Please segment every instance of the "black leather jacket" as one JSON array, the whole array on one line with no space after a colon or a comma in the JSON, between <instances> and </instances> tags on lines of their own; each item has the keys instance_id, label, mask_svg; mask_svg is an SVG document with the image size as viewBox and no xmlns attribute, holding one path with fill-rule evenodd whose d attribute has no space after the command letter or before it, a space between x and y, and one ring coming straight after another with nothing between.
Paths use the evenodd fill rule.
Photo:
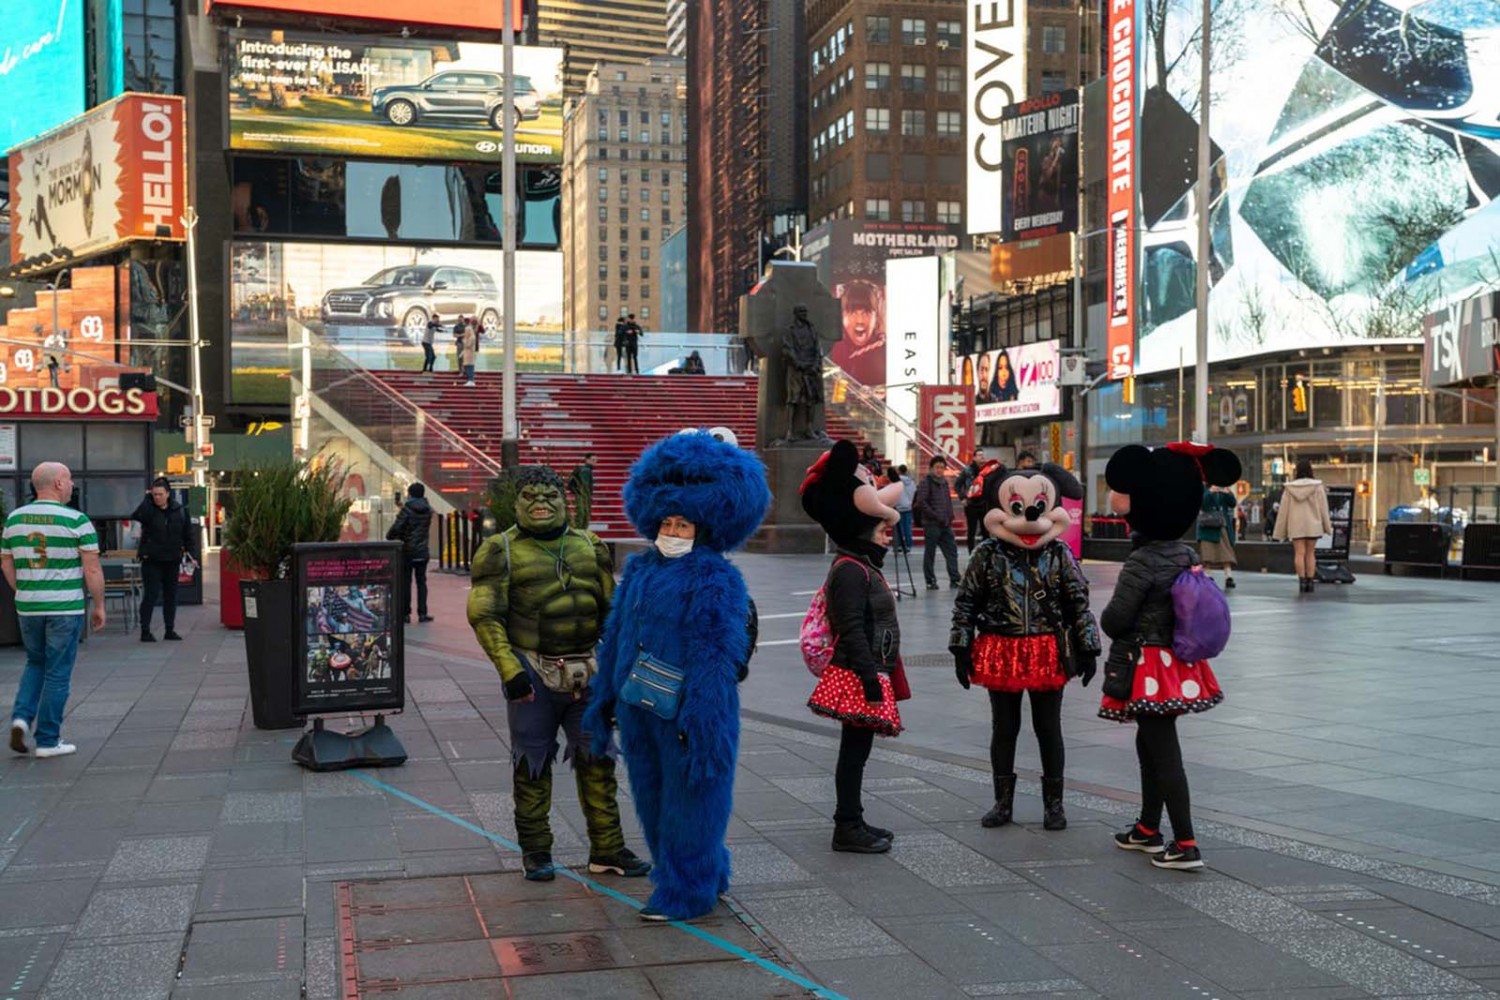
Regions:
<instances>
[{"instance_id":1,"label":"black leather jacket","mask_svg":"<svg viewBox=\"0 0 1500 1000\"><path fill-rule=\"evenodd\" d=\"M1089 584L1065 543L1055 540L1037 550L1025 550L992 538L976 547L955 600L949 644L951 651L970 649L977 633L1019 637L1055 634L1061 625L1070 632L1079 651L1097 655L1102 648L1098 628L1089 607Z\"/></svg>"},{"instance_id":2,"label":"black leather jacket","mask_svg":"<svg viewBox=\"0 0 1500 1000\"><path fill-rule=\"evenodd\" d=\"M1181 541L1149 541L1138 546L1123 565L1111 600L1100 616L1102 630L1113 640L1107 664L1133 665L1142 645L1171 647L1175 622L1171 593L1172 584L1183 571L1199 563L1198 555L1191 546Z\"/></svg>"},{"instance_id":3,"label":"black leather jacket","mask_svg":"<svg viewBox=\"0 0 1500 1000\"><path fill-rule=\"evenodd\" d=\"M184 554L192 554L195 548L193 526L185 509L174 497L169 499L167 508L158 507L151 497L147 496L132 515L132 519L140 523L142 527L138 551L139 557L147 561L176 562Z\"/></svg>"},{"instance_id":4,"label":"black leather jacket","mask_svg":"<svg viewBox=\"0 0 1500 1000\"><path fill-rule=\"evenodd\" d=\"M387 533L387 541L403 541L405 558L407 562L430 561L429 534L433 511L425 497L412 497L407 499Z\"/></svg>"},{"instance_id":5,"label":"black leather jacket","mask_svg":"<svg viewBox=\"0 0 1500 1000\"><path fill-rule=\"evenodd\" d=\"M863 677L872 677L879 673L892 674L900 655L900 630L895 600L880 570L866 555L840 547L825 582L825 596L828 620L836 639L831 664L846 668Z\"/></svg>"}]
</instances>

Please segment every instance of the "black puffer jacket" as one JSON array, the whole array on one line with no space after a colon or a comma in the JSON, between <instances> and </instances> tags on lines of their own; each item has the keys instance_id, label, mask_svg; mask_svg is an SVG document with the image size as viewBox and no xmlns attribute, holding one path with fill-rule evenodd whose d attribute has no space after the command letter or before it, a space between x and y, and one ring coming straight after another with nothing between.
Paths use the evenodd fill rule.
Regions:
<instances>
[{"instance_id":1,"label":"black puffer jacket","mask_svg":"<svg viewBox=\"0 0 1500 1000\"><path fill-rule=\"evenodd\" d=\"M1133 668L1141 646L1171 647L1175 622L1171 593L1172 584L1183 571L1199 563L1199 557L1192 547L1181 541L1149 541L1137 546L1123 565L1111 600L1100 616L1101 628L1113 641L1106 665L1106 684L1112 667Z\"/></svg>"},{"instance_id":2,"label":"black puffer jacket","mask_svg":"<svg viewBox=\"0 0 1500 1000\"><path fill-rule=\"evenodd\" d=\"M403 542L405 559L409 562L430 561L429 534L433 511L425 497L412 497L407 499L387 533L386 540Z\"/></svg>"},{"instance_id":3,"label":"black puffer jacket","mask_svg":"<svg viewBox=\"0 0 1500 1000\"><path fill-rule=\"evenodd\" d=\"M1079 651L1098 655L1101 649L1100 633L1089 607L1089 585L1065 543L1055 540L1037 550L1026 550L991 538L976 548L955 600L949 646L955 652L972 648L976 633L1016 637L1046 635L1066 627Z\"/></svg>"},{"instance_id":4,"label":"black puffer jacket","mask_svg":"<svg viewBox=\"0 0 1500 1000\"><path fill-rule=\"evenodd\" d=\"M840 547L825 584L826 608L835 643L831 664L849 669L864 678L874 677L878 673L892 674L900 655L900 630L895 600L880 570L867 555Z\"/></svg>"},{"instance_id":5,"label":"black puffer jacket","mask_svg":"<svg viewBox=\"0 0 1500 1000\"><path fill-rule=\"evenodd\" d=\"M175 498L170 498L166 508L160 508L148 494L132 515L132 519L140 523L142 528L138 552L140 558L149 561L177 562L184 553L192 554L195 548L193 527L185 509Z\"/></svg>"}]
</instances>

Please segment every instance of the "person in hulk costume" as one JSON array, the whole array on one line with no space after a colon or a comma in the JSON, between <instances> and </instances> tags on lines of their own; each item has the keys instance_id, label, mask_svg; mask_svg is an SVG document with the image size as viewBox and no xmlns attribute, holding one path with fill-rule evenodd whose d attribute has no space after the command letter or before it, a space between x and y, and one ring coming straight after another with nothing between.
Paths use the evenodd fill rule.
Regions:
<instances>
[{"instance_id":1,"label":"person in hulk costume","mask_svg":"<svg viewBox=\"0 0 1500 1000\"><path fill-rule=\"evenodd\" d=\"M517 473L516 525L486 540L474 558L467 616L478 641L501 676L505 696L512 757L515 824L527 880L551 881L555 876L549 818L558 729L565 731L568 747L563 759L571 761L590 843L589 871L634 877L646 875L652 867L625 847L618 806L615 762L610 752L595 754L582 720L590 702L595 648L603 629L615 585L609 549L593 533L568 527L564 483L550 468L530 466Z\"/></svg>"}]
</instances>

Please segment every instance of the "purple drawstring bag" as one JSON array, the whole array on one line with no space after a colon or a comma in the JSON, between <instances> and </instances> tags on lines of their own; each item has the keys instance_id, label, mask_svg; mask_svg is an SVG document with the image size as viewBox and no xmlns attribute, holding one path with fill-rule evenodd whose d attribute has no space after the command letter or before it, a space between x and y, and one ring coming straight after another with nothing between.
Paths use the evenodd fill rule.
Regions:
<instances>
[{"instance_id":1,"label":"purple drawstring bag","mask_svg":"<svg viewBox=\"0 0 1500 1000\"><path fill-rule=\"evenodd\" d=\"M1226 648L1231 632L1231 617L1227 599L1214 581L1205 573L1199 564L1183 571L1172 584L1171 595L1175 619L1172 647L1180 660L1190 663L1215 658Z\"/></svg>"}]
</instances>

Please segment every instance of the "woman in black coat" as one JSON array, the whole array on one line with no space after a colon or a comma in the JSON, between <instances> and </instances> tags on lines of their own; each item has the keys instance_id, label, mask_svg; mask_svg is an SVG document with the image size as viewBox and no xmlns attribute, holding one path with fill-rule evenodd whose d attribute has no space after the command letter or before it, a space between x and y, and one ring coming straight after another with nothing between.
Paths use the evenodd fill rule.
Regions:
<instances>
[{"instance_id":1,"label":"woman in black coat","mask_svg":"<svg viewBox=\"0 0 1500 1000\"><path fill-rule=\"evenodd\" d=\"M155 642L150 626L154 605L161 602L166 640L177 641L182 638L175 630L178 578L183 556L193 554L193 529L187 510L172 496L169 480L164 477L155 480L131 518L142 525L138 553L142 568L144 591L140 612L141 642Z\"/></svg>"}]
</instances>

